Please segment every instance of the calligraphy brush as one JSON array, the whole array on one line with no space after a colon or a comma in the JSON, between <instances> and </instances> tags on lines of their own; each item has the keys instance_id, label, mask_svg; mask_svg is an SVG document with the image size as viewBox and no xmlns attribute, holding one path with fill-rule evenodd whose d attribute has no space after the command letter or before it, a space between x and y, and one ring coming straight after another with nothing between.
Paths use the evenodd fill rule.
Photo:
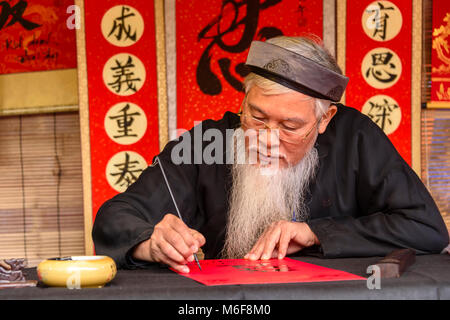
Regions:
<instances>
[{"instance_id":1,"label":"calligraphy brush","mask_svg":"<svg viewBox=\"0 0 450 320\"><path fill-rule=\"evenodd\" d=\"M173 194L171 189L167 178L161 162L159 158L159 156L156 156L157 161L159 165L166 184L166 185L168 189L172 200L178 215L178 216L182 222L183 220L179 210ZM202 270L196 253L193 254L193 255L196 262L200 270Z\"/></svg>"}]
</instances>

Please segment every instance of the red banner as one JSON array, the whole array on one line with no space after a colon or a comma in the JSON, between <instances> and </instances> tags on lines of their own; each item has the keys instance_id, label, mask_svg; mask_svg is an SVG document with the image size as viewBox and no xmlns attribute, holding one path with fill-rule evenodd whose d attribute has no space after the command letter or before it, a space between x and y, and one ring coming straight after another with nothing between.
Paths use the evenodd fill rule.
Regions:
<instances>
[{"instance_id":1,"label":"red banner","mask_svg":"<svg viewBox=\"0 0 450 320\"><path fill-rule=\"evenodd\" d=\"M10 0L8 1L0 1L0 74L61 69L76 68L77 64L75 32L74 28L67 27L70 16L66 10L75 2L71 0L35 0L31 1L19 0Z\"/></svg>"},{"instance_id":2,"label":"red banner","mask_svg":"<svg viewBox=\"0 0 450 320\"><path fill-rule=\"evenodd\" d=\"M85 18L86 52L88 84L92 188L93 218L103 202L126 189L152 161L152 157L159 152L158 119L154 6L153 1L143 0L111 0L107 1L85 1Z\"/></svg>"},{"instance_id":3,"label":"red banner","mask_svg":"<svg viewBox=\"0 0 450 320\"><path fill-rule=\"evenodd\" d=\"M449 49L450 33L450 2L447 0L434 0L433 5L432 54L432 63L431 78L432 82L431 87L431 98L432 102L447 102L450 106L450 53Z\"/></svg>"},{"instance_id":4,"label":"red banner","mask_svg":"<svg viewBox=\"0 0 450 320\"><path fill-rule=\"evenodd\" d=\"M181 129L190 129L196 121L207 119L219 119L227 111L237 111L243 98L242 87L242 80L246 74L243 66L245 62L250 44L252 40L263 40L278 35L297 36L308 32L322 37L323 0L211 0L206 3L202 0L183 1L179 0L176 3L177 80L177 127Z\"/></svg>"},{"instance_id":5,"label":"red banner","mask_svg":"<svg viewBox=\"0 0 450 320\"><path fill-rule=\"evenodd\" d=\"M369 0L347 2L346 39L346 74L350 79L346 92L346 104L361 111L372 119L387 135L403 158L411 165L411 76L412 42L411 36L412 30L412 2L408 0L374 1Z\"/></svg>"}]
</instances>

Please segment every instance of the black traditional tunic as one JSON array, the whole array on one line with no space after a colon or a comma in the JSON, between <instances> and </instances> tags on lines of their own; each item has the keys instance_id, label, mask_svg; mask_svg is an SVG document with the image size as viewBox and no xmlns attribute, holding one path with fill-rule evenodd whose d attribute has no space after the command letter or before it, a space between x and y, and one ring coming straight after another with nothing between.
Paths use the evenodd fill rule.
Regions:
<instances>
[{"instance_id":1,"label":"black traditional tunic","mask_svg":"<svg viewBox=\"0 0 450 320\"><path fill-rule=\"evenodd\" d=\"M319 251L322 256L328 258L338 257L383 256L397 248L413 248L419 254L440 252L449 242L448 232L438 209L424 185L413 171L401 157L381 129L368 118L353 108L338 105L338 111L323 134L319 135L316 143L320 164L316 178L311 184L308 202L310 217L307 222L321 243ZM133 247L150 237L154 227L167 212L177 215L159 167L149 166L128 189L105 203L100 209L96 217L93 229L93 237L96 253L112 257L120 267L132 268L139 264L130 257L130 252ZM207 240L203 248L206 258L218 258L224 244L228 207L228 193L231 185L230 164L187 164L175 165L171 159L171 151L181 140L169 142L159 156L163 164L183 219L188 226L201 232ZM220 130L225 138L225 130L240 126L239 117L228 111L220 121L205 120L202 124L202 131L212 128ZM202 149L210 142L203 142Z\"/></svg>"}]
</instances>

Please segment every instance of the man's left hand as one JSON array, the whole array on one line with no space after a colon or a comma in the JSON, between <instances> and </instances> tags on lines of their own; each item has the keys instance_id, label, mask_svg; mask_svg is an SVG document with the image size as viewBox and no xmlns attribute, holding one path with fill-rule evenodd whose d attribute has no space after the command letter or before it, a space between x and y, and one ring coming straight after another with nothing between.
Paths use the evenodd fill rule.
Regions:
<instances>
[{"instance_id":1,"label":"man's left hand","mask_svg":"<svg viewBox=\"0 0 450 320\"><path fill-rule=\"evenodd\" d=\"M250 251L245 255L244 259L257 260L261 259L266 260L272 258L282 259L288 254L294 253L304 248L314 245L319 245L320 243L316 235L311 230L307 224L302 222L278 221L279 222L272 223L264 232Z\"/></svg>"}]
</instances>

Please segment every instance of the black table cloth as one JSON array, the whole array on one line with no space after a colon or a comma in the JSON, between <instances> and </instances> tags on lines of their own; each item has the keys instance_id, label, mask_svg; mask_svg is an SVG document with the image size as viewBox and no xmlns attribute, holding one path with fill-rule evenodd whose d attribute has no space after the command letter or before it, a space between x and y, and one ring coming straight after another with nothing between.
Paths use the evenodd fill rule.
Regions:
<instances>
[{"instance_id":1,"label":"black table cloth","mask_svg":"<svg viewBox=\"0 0 450 320\"><path fill-rule=\"evenodd\" d=\"M416 261L400 278L388 279L381 279L381 289L368 289L366 281L339 281L315 283L301 283L245 285L207 286L177 274L166 268L155 265L147 269L131 270L119 270L114 280L102 288L73 289L48 287L40 284L36 287L27 288L5 289L0 290L0 300L5 299L77 299L81 300L102 299L153 299L176 300L233 300L288 299L303 300L334 299L381 299L385 300L400 299L430 299L435 300L442 299L446 300L450 299L450 255L446 254L417 256ZM368 278L367 267L379 261L381 257L337 259L324 259L313 257L295 257L294 259L327 267L345 271ZM27 280L37 279L36 268L25 269Z\"/></svg>"}]
</instances>

